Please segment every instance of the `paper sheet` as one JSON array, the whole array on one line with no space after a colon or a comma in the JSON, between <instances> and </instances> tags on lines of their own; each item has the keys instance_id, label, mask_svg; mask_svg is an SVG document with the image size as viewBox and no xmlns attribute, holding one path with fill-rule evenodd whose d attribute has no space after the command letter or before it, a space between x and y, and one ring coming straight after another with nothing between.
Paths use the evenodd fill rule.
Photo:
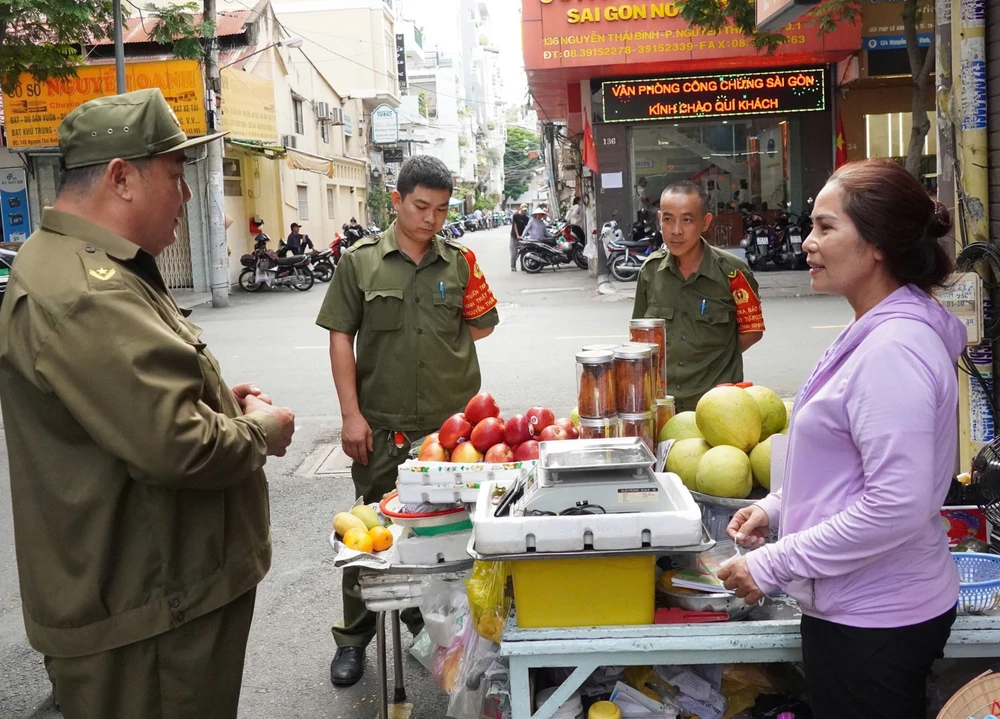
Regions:
<instances>
[{"instance_id":1,"label":"paper sheet","mask_svg":"<svg viewBox=\"0 0 1000 719\"><path fill-rule=\"evenodd\" d=\"M623 172L615 172L613 173L602 173L601 175L602 189L621 189L623 186Z\"/></svg>"}]
</instances>

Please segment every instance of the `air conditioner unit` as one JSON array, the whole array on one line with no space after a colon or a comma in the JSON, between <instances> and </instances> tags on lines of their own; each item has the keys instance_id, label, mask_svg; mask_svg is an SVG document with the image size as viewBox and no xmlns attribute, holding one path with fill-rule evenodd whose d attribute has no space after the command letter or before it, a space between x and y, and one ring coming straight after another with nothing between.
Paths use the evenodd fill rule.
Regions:
<instances>
[{"instance_id":1,"label":"air conditioner unit","mask_svg":"<svg viewBox=\"0 0 1000 719\"><path fill-rule=\"evenodd\" d=\"M281 140L281 144L286 148L290 148L295 149L297 146L297 139L295 135L282 135Z\"/></svg>"},{"instance_id":2,"label":"air conditioner unit","mask_svg":"<svg viewBox=\"0 0 1000 719\"><path fill-rule=\"evenodd\" d=\"M315 112L318 120L322 121L324 120L328 120L330 116L330 107L328 103L324 102L317 102L315 105Z\"/></svg>"},{"instance_id":3,"label":"air conditioner unit","mask_svg":"<svg viewBox=\"0 0 1000 719\"><path fill-rule=\"evenodd\" d=\"M343 109L338 107L331 107L329 116L331 124L336 125L344 125L344 116Z\"/></svg>"}]
</instances>

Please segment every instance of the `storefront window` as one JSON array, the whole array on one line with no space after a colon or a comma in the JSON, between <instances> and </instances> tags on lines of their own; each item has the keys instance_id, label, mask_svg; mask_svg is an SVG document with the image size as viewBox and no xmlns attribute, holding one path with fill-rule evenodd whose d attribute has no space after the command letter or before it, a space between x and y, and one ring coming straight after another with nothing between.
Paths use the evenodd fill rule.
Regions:
<instances>
[{"instance_id":1,"label":"storefront window","mask_svg":"<svg viewBox=\"0 0 1000 719\"><path fill-rule=\"evenodd\" d=\"M712 212L742 208L764 209L782 207L788 200L788 123L780 118L761 118L752 120L713 120L690 123L653 123L633 127L634 176L638 185L644 179L646 196L654 201L666 186L679 181L689 180L703 185L709 193Z\"/></svg>"},{"instance_id":2,"label":"storefront window","mask_svg":"<svg viewBox=\"0 0 1000 719\"><path fill-rule=\"evenodd\" d=\"M891 158L901 162L905 161L909 145L912 127L912 114L907 112L873 115L865 115L865 158ZM928 113L931 126L923 145L920 174L925 183L931 182L936 173L937 133L936 114Z\"/></svg>"}]
</instances>

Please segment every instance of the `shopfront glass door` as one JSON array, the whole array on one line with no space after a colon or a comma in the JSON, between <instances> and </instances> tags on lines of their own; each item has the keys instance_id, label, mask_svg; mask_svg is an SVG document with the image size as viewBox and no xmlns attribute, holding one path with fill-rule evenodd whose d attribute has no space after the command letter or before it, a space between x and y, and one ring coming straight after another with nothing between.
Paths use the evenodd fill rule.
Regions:
<instances>
[{"instance_id":1,"label":"shopfront glass door","mask_svg":"<svg viewBox=\"0 0 1000 719\"><path fill-rule=\"evenodd\" d=\"M789 199L788 123L780 118L762 118L750 120L719 120L679 123L647 123L633 127L633 176L638 184L645 183L645 195L655 201L666 186L679 181L689 180L701 184L709 193L711 210L715 213L735 210L742 206L756 211L781 208Z\"/></svg>"}]
</instances>

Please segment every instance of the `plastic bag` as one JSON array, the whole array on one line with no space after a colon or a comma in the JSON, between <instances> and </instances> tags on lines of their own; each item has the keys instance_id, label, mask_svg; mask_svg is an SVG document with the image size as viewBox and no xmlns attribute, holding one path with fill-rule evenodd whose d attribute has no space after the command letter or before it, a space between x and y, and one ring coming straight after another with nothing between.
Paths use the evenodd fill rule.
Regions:
<instances>
[{"instance_id":1,"label":"plastic bag","mask_svg":"<svg viewBox=\"0 0 1000 719\"><path fill-rule=\"evenodd\" d=\"M438 648L431 639L425 627L414 639L410 649L411 654L429 673L432 668L433 657Z\"/></svg>"},{"instance_id":2,"label":"plastic bag","mask_svg":"<svg viewBox=\"0 0 1000 719\"><path fill-rule=\"evenodd\" d=\"M483 678L499 656L499 645L471 631L464 651L455 683L450 694L447 715L453 719L480 719L488 684Z\"/></svg>"},{"instance_id":3,"label":"plastic bag","mask_svg":"<svg viewBox=\"0 0 1000 719\"><path fill-rule=\"evenodd\" d=\"M420 608L425 628L434 644L440 647L447 647L451 645L454 638L464 624L469 611L469 602L463 584L457 581L446 581L439 579L429 579L423 589Z\"/></svg>"},{"instance_id":4,"label":"plastic bag","mask_svg":"<svg viewBox=\"0 0 1000 719\"><path fill-rule=\"evenodd\" d=\"M593 260L597 259L598 253L597 246L596 242L588 242L585 247L583 251L583 256L588 260Z\"/></svg>"},{"instance_id":5,"label":"plastic bag","mask_svg":"<svg viewBox=\"0 0 1000 719\"><path fill-rule=\"evenodd\" d=\"M468 601L476 631L480 636L493 642L499 644L506 619L511 607L511 600L506 591L508 577L510 576L510 564L506 562L493 562L475 561L471 578L466 582Z\"/></svg>"},{"instance_id":6,"label":"plastic bag","mask_svg":"<svg viewBox=\"0 0 1000 719\"><path fill-rule=\"evenodd\" d=\"M723 719L731 719L744 710L755 706L758 696L762 693L777 693L779 689L775 682L769 674L768 668L762 665L746 664L732 664L724 666L721 690L727 701L727 709Z\"/></svg>"},{"instance_id":7,"label":"plastic bag","mask_svg":"<svg viewBox=\"0 0 1000 719\"><path fill-rule=\"evenodd\" d=\"M459 679L459 672L462 658L470 641L478 636L474 630L471 622L467 621L468 614L449 646L445 647L438 647L432 658L431 673L439 687L443 690L450 695Z\"/></svg>"}]
</instances>

